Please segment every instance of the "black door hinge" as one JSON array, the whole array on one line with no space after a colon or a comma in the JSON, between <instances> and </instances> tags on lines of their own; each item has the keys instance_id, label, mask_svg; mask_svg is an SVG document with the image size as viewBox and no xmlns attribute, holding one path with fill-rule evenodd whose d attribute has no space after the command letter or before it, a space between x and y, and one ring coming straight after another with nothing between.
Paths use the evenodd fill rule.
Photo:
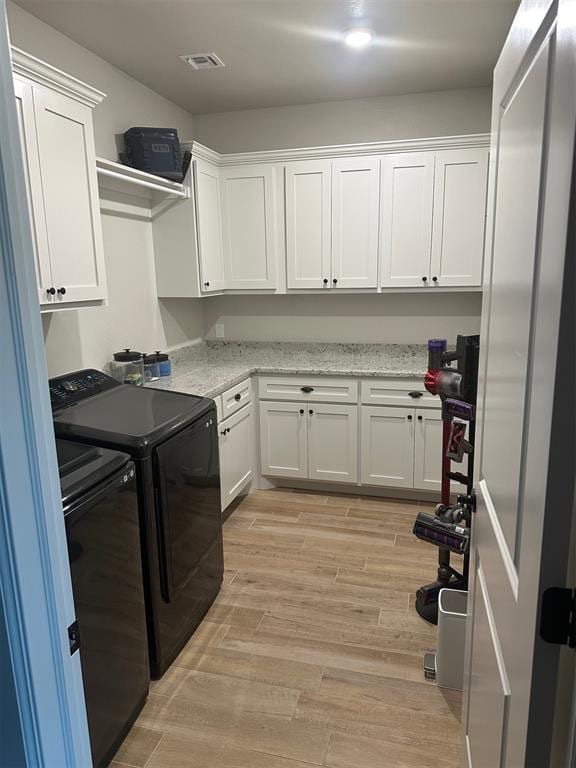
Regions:
<instances>
[{"instance_id":1,"label":"black door hinge","mask_svg":"<svg viewBox=\"0 0 576 768\"><path fill-rule=\"evenodd\" d=\"M542 603L540 627L540 635L543 640L550 643L561 645L566 645L572 648L576 648L576 590L565 588L554 587L545 590L542 599Z\"/></svg>"},{"instance_id":2,"label":"black door hinge","mask_svg":"<svg viewBox=\"0 0 576 768\"><path fill-rule=\"evenodd\" d=\"M70 651L70 656L80 649L81 640L80 639L80 634L79 623L76 619L68 628L69 645Z\"/></svg>"}]
</instances>

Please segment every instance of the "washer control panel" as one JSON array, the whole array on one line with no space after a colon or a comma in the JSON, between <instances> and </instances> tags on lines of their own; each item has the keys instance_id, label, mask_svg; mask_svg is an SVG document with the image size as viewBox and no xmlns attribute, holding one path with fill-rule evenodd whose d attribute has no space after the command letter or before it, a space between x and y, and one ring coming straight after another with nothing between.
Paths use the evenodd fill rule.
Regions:
<instances>
[{"instance_id":1,"label":"washer control panel","mask_svg":"<svg viewBox=\"0 0 576 768\"><path fill-rule=\"evenodd\" d=\"M87 369L50 379L49 384L51 403L53 412L70 406L99 393L117 386L121 386L121 384L109 376L95 369Z\"/></svg>"}]
</instances>

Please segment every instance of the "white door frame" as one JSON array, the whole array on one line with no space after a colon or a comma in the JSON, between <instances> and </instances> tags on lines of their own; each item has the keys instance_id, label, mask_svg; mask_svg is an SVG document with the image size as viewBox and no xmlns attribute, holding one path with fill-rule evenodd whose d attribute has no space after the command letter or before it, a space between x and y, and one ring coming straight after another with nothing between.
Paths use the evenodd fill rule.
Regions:
<instances>
[{"instance_id":1,"label":"white door frame","mask_svg":"<svg viewBox=\"0 0 576 768\"><path fill-rule=\"evenodd\" d=\"M575 148L576 104L576 69L575 0L523 0L505 46L495 71L495 94L503 92L502 83L532 55L542 41L540 31L555 28L556 34L547 98L549 111L542 176L546 191L540 213L541 225L538 252L546 257L537 261L537 287L533 336L531 340L530 390L526 413L530 428L525 445L526 467L537 455L539 446L546 453L547 469L546 487L530 488L531 474L526 472L525 483L537 504L537 515L525 519L523 530L524 545L533 552L533 561L525 564L517 600L520 605L533 607L533 624L527 633L518 638L518 649L529 652L531 674L524 679L527 693L525 711L516 710L514 722L507 710L504 725L504 736L507 741L513 729L519 734L517 754L502 756L500 765L513 767L568 766L569 762L549 762L555 715L560 647L542 641L539 631L541 597L547 588L566 586L570 527L574 508L575 441L574 364L575 333L574 322L574 224L570 236L569 219L575 212L570 206L570 190L574 180L573 159ZM486 258L481 339L486 343L490 306L491 258ZM487 359L485 345L480 364L478 414L481 424ZM472 638L470 620L468 626L466 671L469 685ZM481 481L482 434L478 430L476 475ZM488 256L493 233L493 211L490 210L486 242ZM471 595L474 591L476 545L471 552ZM492 168L488 195L492 207L495 197L495 176ZM463 720L466 731L473 726L465 703ZM499 116L496 103L493 112L493 141ZM491 165L496 164L497 146L491 148ZM549 338L557 338L557 344L546 343ZM479 526L477 515L475 537Z\"/></svg>"},{"instance_id":2,"label":"white door frame","mask_svg":"<svg viewBox=\"0 0 576 768\"><path fill-rule=\"evenodd\" d=\"M0 0L0 335L4 369L0 378L0 618L8 645L14 689L2 703L19 719L27 766L86 768L92 765L81 674L79 652L70 657L67 628L75 618L48 389L47 372L36 286L35 268L12 79L5 2Z\"/></svg>"}]
</instances>

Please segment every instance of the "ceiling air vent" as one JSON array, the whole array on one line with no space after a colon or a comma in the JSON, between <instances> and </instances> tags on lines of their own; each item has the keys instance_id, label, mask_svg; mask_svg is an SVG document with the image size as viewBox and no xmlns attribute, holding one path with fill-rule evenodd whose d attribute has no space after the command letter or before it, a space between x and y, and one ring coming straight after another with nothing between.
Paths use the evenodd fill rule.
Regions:
<instances>
[{"instance_id":1,"label":"ceiling air vent","mask_svg":"<svg viewBox=\"0 0 576 768\"><path fill-rule=\"evenodd\" d=\"M191 67L196 70L220 68L225 67L224 62L213 52L211 53L206 53L183 55L178 57Z\"/></svg>"}]
</instances>

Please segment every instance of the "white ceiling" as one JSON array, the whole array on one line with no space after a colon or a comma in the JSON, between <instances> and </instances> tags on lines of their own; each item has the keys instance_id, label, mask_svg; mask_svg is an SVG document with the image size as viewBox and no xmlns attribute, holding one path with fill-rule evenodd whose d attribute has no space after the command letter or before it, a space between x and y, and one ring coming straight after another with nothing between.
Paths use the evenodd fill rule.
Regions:
<instances>
[{"instance_id":1,"label":"white ceiling","mask_svg":"<svg viewBox=\"0 0 576 768\"><path fill-rule=\"evenodd\" d=\"M490 85L492 71L517 6L517 0L15 0L20 6L191 112L204 113ZM372 28L376 35L375 43L368 50L356 51L343 47L341 33L355 23ZM178 55L215 51L224 61L227 68L196 72L179 60Z\"/></svg>"}]
</instances>

